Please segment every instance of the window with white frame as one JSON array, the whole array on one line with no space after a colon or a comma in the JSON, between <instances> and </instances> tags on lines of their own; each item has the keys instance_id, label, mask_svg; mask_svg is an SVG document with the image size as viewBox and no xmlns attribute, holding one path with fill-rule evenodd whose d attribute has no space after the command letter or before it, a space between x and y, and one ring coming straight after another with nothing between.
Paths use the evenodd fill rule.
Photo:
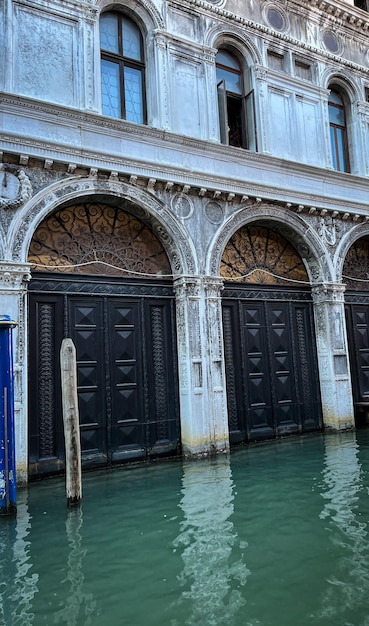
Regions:
<instances>
[{"instance_id":1,"label":"window with white frame","mask_svg":"<svg viewBox=\"0 0 369 626\"><path fill-rule=\"evenodd\" d=\"M243 69L238 58L228 50L224 49L219 49L216 58L216 71L219 113L220 139L222 143L252 150L257 150L254 96L254 91L252 90L245 92L245 79Z\"/></svg>"},{"instance_id":2,"label":"window with white frame","mask_svg":"<svg viewBox=\"0 0 369 626\"><path fill-rule=\"evenodd\" d=\"M346 114L344 101L340 91L333 87L330 92L328 102L329 120L331 144L333 166L336 170L349 173L350 169L347 136Z\"/></svg>"},{"instance_id":3,"label":"window with white frame","mask_svg":"<svg viewBox=\"0 0 369 626\"><path fill-rule=\"evenodd\" d=\"M100 18L101 77L102 103L102 111L104 115L123 119L140 124L146 124L145 85L145 72L144 55L142 34L137 24L129 17L122 13L114 12L104 12Z\"/></svg>"}]
</instances>

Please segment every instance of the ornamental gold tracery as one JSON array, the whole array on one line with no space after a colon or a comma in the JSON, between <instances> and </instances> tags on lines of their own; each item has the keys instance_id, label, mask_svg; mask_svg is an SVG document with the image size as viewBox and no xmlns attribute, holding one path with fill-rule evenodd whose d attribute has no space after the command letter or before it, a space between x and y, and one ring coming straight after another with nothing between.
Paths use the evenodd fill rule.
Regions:
<instances>
[{"instance_id":1,"label":"ornamental gold tracery","mask_svg":"<svg viewBox=\"0 0 369 626\"><path fill-rule=\"evenodd\" d=\"M282 284L291 286L308 283L309 279L303 261L293 246L281 235L267 228L260 226L244 226L233 234L228 242L223 254L221 264L221 276L226 280L231 280L235 282L272 285Z\"/></svg>"},{"instance_id":2,"label":"ornamental gold tracery","mask_svg":"<svg viewBox=\"0 0 369 626\"><path fill-rule=\"evenodd\" d=\"M28 262L34 264L36 270L81 274L137 277L142 274L157 277L171 275L171 270L167 255L161 243L147 226L132 215L119 208L97 203L85 203L59 210L47 217L39 226L35 232L29 249Z\"/></svg>"},{"instance_id":3,"label":"ornamental gold tracery","mask_svg":"<svg viewBox=\"0 0 369 626\"><path fill-rule=\"evenodd\" d=\"M343 281L348 289L361 291L369 289L369 237L365 237L355 241L348 251L345 260L343 268Z\"/></svg>"}]
</instances>

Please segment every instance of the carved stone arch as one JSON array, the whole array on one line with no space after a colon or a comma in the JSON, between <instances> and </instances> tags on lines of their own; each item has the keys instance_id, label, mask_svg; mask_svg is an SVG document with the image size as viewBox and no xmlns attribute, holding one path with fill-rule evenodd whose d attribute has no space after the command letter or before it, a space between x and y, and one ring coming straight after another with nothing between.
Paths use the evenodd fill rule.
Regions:
<instances>
[{"instance_id":1,"label":"carved stone arch","mask_svg":"<svg viewBox=\"0 0 369 626\"><path fill-rule=\"evenodd\" d=\"M356 84L351 75L345 70L340 69L339 73L333 68L327 68L323 73L321 77L321 86L325 89L329 89L332 84L339 86L346 95L350 102L356 101L361 98L360 93L360 86Z\"/></svg>"},{"instance_id":2,"label":"carved stone arch","mask_svg":"<svg viewBox=\"0 0 369 626\"><path fill-rule=\"evenodd\" d=\"M369 238L369 224L361 223L355 226L344 236L342 238L334 256L334 261L337 277L337 282L341 282L346 283L347 281L343 275L344 273L344 265L350 250L359 239ZM368 255L366 268L362 260L360 264L361 265L360 269L364 272L369 272L369 257ZM369 289L369 283L367 283L366 289Z\"/></svg>"},{"instance_id":3,"label":"carved stone arch","mask_svg":"<svg viewBox=\"0 0 369 626\"><path fill-rule=\"evenodd\" d=\"M118 206L123 200L125 204L124 209L149 226L162 244L168 256L173 276L184 274L193 274L197 273L196 254L190 243L183 227L166 205L148 192L128 183L103 181L87 179L78 180L67 180L62 183L55 183L38 194L30 201L18 215L9 235L9 247L14 261L22 262L26 261L30 244L34 233L39 224L50 214L63 206L70 206L74 203L96 199L112 206Z\"/></svg>"},{"instance_id":4,"label":"carved stone arch","mask_svg":"<svg viewBox=\"0 0 369 626\"><path fill-rule=\"evenodd\" d=\"M230 29L224 30L224 26L220 25L210 30L207 34L205 44L215 49L227 45L238 51L240 55L244 58L249 65L262 64L262 59L261 54L252 40L242 29L235 27Z\"/></svg>"},{"instance_id":5,"label":"carved stone arch","mask_svg":"<svg viewBox=\"0 0 369 626\"><path fill-rule=\"evenodd\" d=\"M165 29L165 23L163 18L160 13L151 0L126 0L118 2L114 2L111 0L97 0L97 6L99 7L100 13L109 10L119 10L120 8L126 12L130 13L134 17L136 17L146 33L155 29Z\"/></svg>"},{"instance_id":6,"label":"carved stone arch","mask_svg":"<svg viewBox=\"0 0 369 626\"><path fill-rule=\"evenodd\" d=\"M318 236L303 218L292 213L283 207L271 206L267 204L258 204L251 207L243 208L232 216L228 220L219 230L215 237L208 256L208 273L219 276L222 257L225 248L229 240L236 231L246 225L256 225L263 226L278 233L293 245L305 265L311 284L319 283L333 280L332 266L327 254Z\"/></svg>"},{"instance_id":7,"label":"carved stone arch","mask_svg":"<svg viewBox=\"0 0 369 626\"><path fill-rule=\"evenodd\" d=\"M4 230L2 225L0 222L0 257L1 259L5 259L6 255L5 253L6 247L6 243Z\"/></svg>"}]
</instances>

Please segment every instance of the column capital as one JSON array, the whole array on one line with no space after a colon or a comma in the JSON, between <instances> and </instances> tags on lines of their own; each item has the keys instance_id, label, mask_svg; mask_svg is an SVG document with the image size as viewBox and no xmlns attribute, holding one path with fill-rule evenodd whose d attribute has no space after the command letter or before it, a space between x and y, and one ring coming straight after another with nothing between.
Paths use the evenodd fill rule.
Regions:
<instances>
[{"instance_id":1,"label":"column capital","mask_svg":"<svg viewBox=\"0 0 369 626\"><path fill-rule=\"evenodd\" d=\"M347 287L342 283L319 283L312 286L312 295L314 303L344 303L344 294Z\"/></svg>"},{"instance_id":2,"label":"column capital","mask_svg":"<svg viewBox=\"0 0 369 626\"><path fill-rule=\"evenodd\" d=\"M183 275L173 280L173 288L176 294L177 298L188 296L186 297L200 297L202 282L201 278L197 276Z\"/></svg>"},{"instance_id":3,"label":"column capital","mask_svg":"<svg viewBox=\"0 0 369 626\"><path fill-rule=\"evenodd\" d=\"M0 292L16 292L25 289L26 284L31 278L31 264L25 263L18 263L10 261L0 261Z\"/></svg>"}]
</instances>

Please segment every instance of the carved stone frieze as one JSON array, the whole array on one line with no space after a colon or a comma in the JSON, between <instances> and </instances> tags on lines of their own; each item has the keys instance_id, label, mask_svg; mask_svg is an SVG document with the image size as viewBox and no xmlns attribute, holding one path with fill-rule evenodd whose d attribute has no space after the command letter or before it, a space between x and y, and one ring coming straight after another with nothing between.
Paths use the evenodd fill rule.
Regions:
<instances>
[{"instance_id":1,"label":"carved stone frieze","mask_svg":"<svg viewBox=\"0 0 369 626\"><path fill-rule=\"evenodd\" d=\"M320 218L317 227L317 231L319 235L328 246L334 247L337 245L338 241L343 229L342 222L335 219L335 218L329 216Z\"/></svg>"},{"instance_id":2,"label":"carved stone frieze","mask_svg":"<svg viewBox=\"0 0 369 626\"><path fill-rule=\"evenodd\" d=\"M337 303L344 303L344 293L346 288L344 284L338 283L321 283L313 285L312 290L313 299L316 304Z\"/></svg>"},{"instance_id":3,"label":"carved stone frieze","mask_svg":"<svg viewBox=\"0 0 369 626\"><path fill-rule=\"evenodd\" d=\"M21 264L6 262L0 262L0 293L12 293L22 291L26 289L26 286L31 277L29 264Z\"/></svg>"}]
</instances>

